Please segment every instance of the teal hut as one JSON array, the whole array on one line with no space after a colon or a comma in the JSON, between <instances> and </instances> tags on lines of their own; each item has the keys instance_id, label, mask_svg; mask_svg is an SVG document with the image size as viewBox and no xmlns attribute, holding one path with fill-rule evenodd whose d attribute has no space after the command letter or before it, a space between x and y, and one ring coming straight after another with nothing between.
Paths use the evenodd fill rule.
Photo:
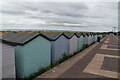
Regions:
<instances>
[{"instance_id":1,"label":"teal hut","mask_svg":"<svg viewBox=\"0 0 120 80\"><path fill-rule=\"evenodd\" d=\"M78 45L77 50L78 52L83 49L84 42L83 39L84 38L82 34L80 33L76 33L76 35L78 38Z\"/></svg>"},{"instance_id":2,"label":"teal hut","mask_svg":"<svg viewBox=\"0 0 120 80\"><path fill-rule=\"evenodd\" d=\"M40 36L39 37L39 33L9 33L5 35L4 35L3 39L5 43L11 45L11 44L15 44L14 51L15 49L14 53L15 51L14 55L15 53L15 65L17 78L24 78L29 76L37 71L42 68L45 67L49 66L51 63L51 43L47 40L44 38Z\"/></svg>"}]
</instances>

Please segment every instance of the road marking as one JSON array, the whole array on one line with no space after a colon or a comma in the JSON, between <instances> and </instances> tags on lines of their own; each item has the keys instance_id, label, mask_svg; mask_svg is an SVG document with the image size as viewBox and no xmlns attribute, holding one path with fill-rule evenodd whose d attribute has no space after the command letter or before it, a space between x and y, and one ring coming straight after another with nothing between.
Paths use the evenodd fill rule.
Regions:
<instances>
[{"instance_id":1,"label":"road marking","mask_svg":"<svg viewBox=\"0 0 120 80\"><path fill-rule=\"evenodd\" d=\"M108 43L108 41L105 41L105 43Z\"/></svg>"},{"instance_id":2,"label":"road marking","mask_svg":"<svg viewBox=\"0 0 120 80\"><path fill-rule=\"evenodd\" d=\"M116 58L120 58L120 56L116 56L110 55L105 55L105 57Z\"/></svg>"},{"instance_id":3,"label":"road marking","mask_svg":"<svg viewBox=\"0 0 120 80\"><path fill-rule=\"evenodd\" d=\"M107 45L109 46L118 47L118 45Z\"/></svg>"},{"instance_id":4,"label":"road marking","mask_svg":"<svg viewBox=\"0 0 120 80\"><path fill-rule=\"evenodd\" d=\"M105 70L101 70L99 75L102 76L113 78L119 78L118 75L120 73L117 72Z\"/></svg>"},{"instance_id":5,"label":"road marking","mask_svg":"<svg viewBox=\"0 0 120 80\"><path fill-rule=\"evenodd\" d=\"M116 50L120 50L120 49L117 49L107 48L107 50L114 50L112 51Z\"/></svg>"},{"instance_id":6,"label":"road marking","mask_svg":"<svg viewBox=\"0 0 120 80\"><path fill-rule=\"evenodd\" d=\"M104 44L99 48L101 49L112 50L120 50L120 49L118 49L108 48L108 45Z\"/></svg>"},{"instance_id":7,"label":"road marking","mask_svg":"<svg viewBox=\"0 0 120 80\"><path fill-rule=\"evenodd\" d=\"M95 56L87 66L84 70L83 72L97 75L102 76L108 77L111 78L118 78L118 74L120 74L120 73L112 71L104 70L101 69L102 64L104 60L104 57L116 58L120 58L120 56L104 55L105 54L96 54Z\"/></svg>"},{"instance_id":8,"label":"road marking","mask_svg":"<svg viewBox=\"0 0 120 80\"><path fill-rule=\"evenodd\" d=\"M104 44L99 48L102 49L107 49L107 45L105 44Z\"/></svg>"},{"instance_id":9,"label":"road marking","mask_svg":"<svg viewBox=\"0 0 120 80\"><path fill-rule=\"evenodd\" d=\"M106 41L109 41L109 39L106 39Z\"/></svg>"}]
</instances>

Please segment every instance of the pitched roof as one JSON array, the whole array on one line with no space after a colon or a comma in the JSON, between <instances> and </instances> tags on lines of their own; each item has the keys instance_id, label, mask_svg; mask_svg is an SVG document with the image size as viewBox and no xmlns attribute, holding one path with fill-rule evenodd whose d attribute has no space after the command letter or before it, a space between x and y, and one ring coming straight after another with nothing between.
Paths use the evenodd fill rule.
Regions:
<instances>
[{"instance_id":1,"label":"pitched roof","mask_svg":"<svg viewBox=\"0 0 120 80\"><path fill-rule=\"evenodd\" d=\"M92 35L95 35L95 33L92 33Z\"/></svg>"},{"instance_id":2,"label":"pitched roof","mask_svg":"<svg viewBox=\"0 0 120 80\"><path fill-rule=\"evenodd\" d=\"M78 38L83 34L80 33L75 33Z\"/></svg>"},{"instance_id":3,"label":"pitched roof","mask_svg":"<svg viewBox=\"0 0 120 80\"><path fill-rule=\"evenodd\" d=\"M57 32L52 33L48 32L44 32L40 34L42 36L47 39L51 41L54 41L58 39L63 33Z\"/></svg>"},{"instance_id":4,"label":"pitched roof","mask_svg":"<svg viewBox=\"0 0 120 80\"><path fill-rule=\"evenodd\" d=\"M82 33L83 37L85 37L87 35L84 33Z\"/></svg>"},{"instance_id":5,"label":"pitched roof","mask_svg":"<svg viewBox=\"0 0 120 80\"><path fill-rule=\"evenodd\" d=\"M65 32L64 35L66 38L71 39L74 35L76 33L73 33Z\"/></svg>"},{"instance_id":6,"label":"pitched roof","mask_svg":"<svg viewBox=\"0 0 120 80\"><path fill-rule=\"evenodd\" d=\"M93 36L93 33L90 33L91 36Z\"/></svg>"},{"instance_id":7,"label":"pitched roof","mask_svg":"<svg viewBox=\"0 0 120 80\"><path fill-rule=\"evenodd\" d=\"M84 34L87 36L89 36L89 33Z\"/></svg>"},{"instance_id":8,"label":"pitched roof","mask_svg":"<svg viewBox=\"0 0 120 80\"><path fill-rule=\"evenodd\" d=\"M24 45L26 43L30 41L39 35L39 33L8 33L2 36L2 42L7 43L13 45Z\"/></svg>"}]
</instances>

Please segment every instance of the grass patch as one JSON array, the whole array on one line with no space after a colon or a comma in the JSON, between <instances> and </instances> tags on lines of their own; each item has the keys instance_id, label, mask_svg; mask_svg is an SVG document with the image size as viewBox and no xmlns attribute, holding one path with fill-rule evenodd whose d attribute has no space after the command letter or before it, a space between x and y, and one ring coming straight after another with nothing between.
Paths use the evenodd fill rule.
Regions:
<instances>
[{"instance_id":1,"label":"grass patch","mask_svg":"<svg viewBox=\"0 0 120 80\"><path fill-rule=\"evenodd\" d=\"M89 45L88 44L84 44L83 47L83 49L87 48Z\"/></svg>"}]
</instances>

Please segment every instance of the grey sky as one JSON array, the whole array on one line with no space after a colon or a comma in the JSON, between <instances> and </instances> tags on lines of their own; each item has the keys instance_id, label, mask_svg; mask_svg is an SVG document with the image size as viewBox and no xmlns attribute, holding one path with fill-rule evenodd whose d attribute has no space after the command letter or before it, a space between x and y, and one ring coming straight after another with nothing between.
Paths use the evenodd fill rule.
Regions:
<instances>
[{"instance_id":1,"label":"grey sky","mask_svg":"<svg viewBox=\"0 0 120 80\"><path fill-rule=\"evenodd\" d=\"M118 25L118 3L116 2L8 2L0 5L1 7L2 5L2 10L0 10L0 14L2 14L2 22L0 23L2 27L2 29L41 29L66 30L71 30L90 31L111 31L114 26L117 27Z\"/></svg>"}]
</instances>

